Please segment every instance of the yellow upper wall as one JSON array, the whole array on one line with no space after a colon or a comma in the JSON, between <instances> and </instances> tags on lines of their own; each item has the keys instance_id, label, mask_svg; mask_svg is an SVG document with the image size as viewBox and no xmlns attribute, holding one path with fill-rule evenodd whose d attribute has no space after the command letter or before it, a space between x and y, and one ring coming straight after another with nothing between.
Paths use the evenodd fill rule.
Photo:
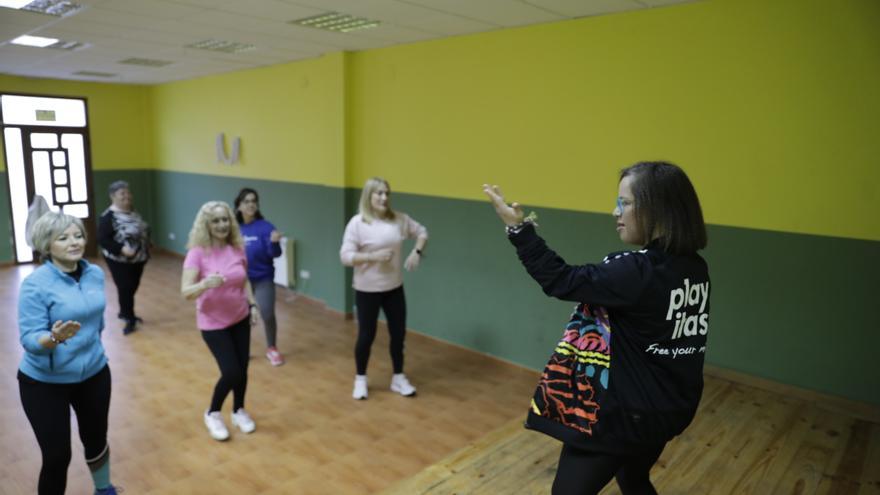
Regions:
<instances>
[{"instance_id":1,"label":"yellow upper wall","mask_svg":"<svg viewBox=\"0 0 880 495\"><path fill-rule=\"evenodd\" d=\"M45 96L83 97L87 99L87 106L92 157L92 166L94 170L148 168L152 166L151 111L147 86L82 82L18 77L0 74L0 93L16 93ZM6 170L5 156L0 153L0 170Z\"/></svg>"},{"instance_id":2,"label":"yellow upper wall","mask_svg":"<svg viewBox=\"0 0 880 495\"><path fill-rule=\"evenodd\" d=\"M616 194L616 173L622 166L644 159L667 159L683 165L697 185L708 222L733 226L880 240L880 143L877 120L880 111L880 3L875 0L709 0L684 5L475 35L352 54L349 65L350 120L348 186L360 186L372 174L387 177L396 191L481 200L480 183L491 181L503 184L510 198L530 204L594 212L611 212Z\"/></svg>"},{"instance_id":3,"label":"yellow upper wall","mask_svg":"<svg viewBox=\"0 0 880 495\"><path fill-rule=\"evenodd\" d=\"M156 168L175 171L342 186L344 181L344 107L345 103L344 84L345 53L336 53L316 59L160 85L152 88L152 100L155 113L155 130ZM226 135L227 153L231 151L233 137L241 137L240 163L231 166L218 163L215 150L215 139L220 132Z\"/></svg>"}]
</instances>

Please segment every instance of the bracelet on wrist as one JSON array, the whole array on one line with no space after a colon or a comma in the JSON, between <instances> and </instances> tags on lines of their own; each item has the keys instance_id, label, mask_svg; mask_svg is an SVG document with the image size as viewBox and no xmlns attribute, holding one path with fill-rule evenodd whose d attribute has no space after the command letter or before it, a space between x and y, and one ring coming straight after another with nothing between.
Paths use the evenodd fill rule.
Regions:
<instances>
[{"instance_id":1,"label":"bracelet on wrist","mask_svg":"<svg viewBox=\"0 0 880 495\"><path fill-rule=\"evenodd\" d=\"M519 224L510 225L506 226L506 232L508 236L515 235L519 233L529 224L537 226L537 214L532 210Z\"/></svg>"},{"instance_id":2,"label":"bracelet on wrist","mask_svg":"<svg viewBox=\"0 0 880 495\"><path fill-rule=\"evenodd\" d=\"M421 249L416 248L416 249L413 250L421 257L423 256L423 253Z\"/></svg>"}]
</instances>

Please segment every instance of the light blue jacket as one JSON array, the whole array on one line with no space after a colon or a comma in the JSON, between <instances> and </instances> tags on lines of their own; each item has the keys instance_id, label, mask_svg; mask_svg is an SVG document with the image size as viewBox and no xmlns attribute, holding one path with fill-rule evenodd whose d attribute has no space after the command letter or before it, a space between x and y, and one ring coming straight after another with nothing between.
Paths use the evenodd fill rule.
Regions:
<instances>
[{"instance_id":1,"label":"light blue jacket","mask_svg":"<svg viewBox=\"0 0 880 495\"><path fill-rule=\"evenodd\" d=\"M101 340L101 333L104 327L105 296L104 291L104 273L100 267L81 259L82 273L79 283L50 262L46 262L23 280L19 293L18 318L21 343L25 350L19 369L24 374L36 380L51 383L74 383L81 382L97 374L108 363ZM70 320L80 322L81 328L72 338L50 350L40 345L38 339L50 331L54 322L59 320L64 321Z\"/></svg>"}]
</instances>

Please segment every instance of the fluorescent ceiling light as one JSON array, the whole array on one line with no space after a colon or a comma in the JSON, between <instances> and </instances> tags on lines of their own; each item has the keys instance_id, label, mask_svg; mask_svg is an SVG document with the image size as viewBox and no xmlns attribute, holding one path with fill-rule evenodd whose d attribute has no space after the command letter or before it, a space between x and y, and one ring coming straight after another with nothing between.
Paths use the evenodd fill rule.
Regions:
<instances>
[{"instance_id":1,"label":"fluorescent ceiling light","mask_svg":"<svg viewBox=\"0 0 880 495\"><path fill-rule=\"evenodd\" d=\"M11 43L19 45L37 47L47 47L52 45L58 42L58 39L35 36L26 35L22 35L10 41Z\"/></svg>"},{"instance_id":2,"label":"fluorescent ceiling light","mask_svg":"<svg viewBox=\"0 0 880 495\"><path fill-rule=\"evenodd\" d=\"M193 48L231 54L235 54L256 49L255 45L244 43L221 40L209 39L183 46L186 48Z\"/></svg>"},{"instance_id":3,"label":"fluorescent ceiling light","mask_svg":"<svg viewBox=\"0 0 880 495\"><path fill-rule=\"evenodd\" d=\"M0 7L4 7L14 9L19 9L30 3L33 0L0 0Z\"/></svg>"},{"instance_id":4,"label":"fluorescent ceiling light","mask_svg":"<svg viewBox=\"0 0 880 495\"><path fill-rule=\"evenodd\" d=\"M379 27L380 21L373 20L337 12L328 12L328 13L295 20L287 22L290 24L336 32L340 32L345 33L361 29Z\"/></svg>"}]
</instances>

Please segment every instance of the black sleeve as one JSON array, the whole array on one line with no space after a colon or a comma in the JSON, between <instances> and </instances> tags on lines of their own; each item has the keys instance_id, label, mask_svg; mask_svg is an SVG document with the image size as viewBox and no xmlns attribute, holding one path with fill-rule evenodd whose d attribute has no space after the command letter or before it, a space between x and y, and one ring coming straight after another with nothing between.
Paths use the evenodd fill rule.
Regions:
<instances>
[{"instance_id":1,"label":"black sleeve","mask_svg":"<svg viewBox=\"0 0 880 495\"><path fill-rule=\"evenodd\" d=\"M563 300L601 305L608 307L629 307L636 303L647 285L650 275L651 265L645 256L628 252L606 260L601 263L576 266L569 265L556 253L549 248L546 243L536 232L533 226L528 225L522 231L510 237L511 243L516 247L518 256L529 274L542 288L546 295Z\"/></svg>"},{"instance_id":2,"label":"black sleeve","mask_svg":"<svg viewBox=\"0 0 880 495\"><path fill-rule=\"evenodd\" d=\"M119 243L114 239L113 218L113 211L106 211L99 219L97 237L99 246L114 255L120 255L123 244Z\"/></svg>"}]
</instances>

